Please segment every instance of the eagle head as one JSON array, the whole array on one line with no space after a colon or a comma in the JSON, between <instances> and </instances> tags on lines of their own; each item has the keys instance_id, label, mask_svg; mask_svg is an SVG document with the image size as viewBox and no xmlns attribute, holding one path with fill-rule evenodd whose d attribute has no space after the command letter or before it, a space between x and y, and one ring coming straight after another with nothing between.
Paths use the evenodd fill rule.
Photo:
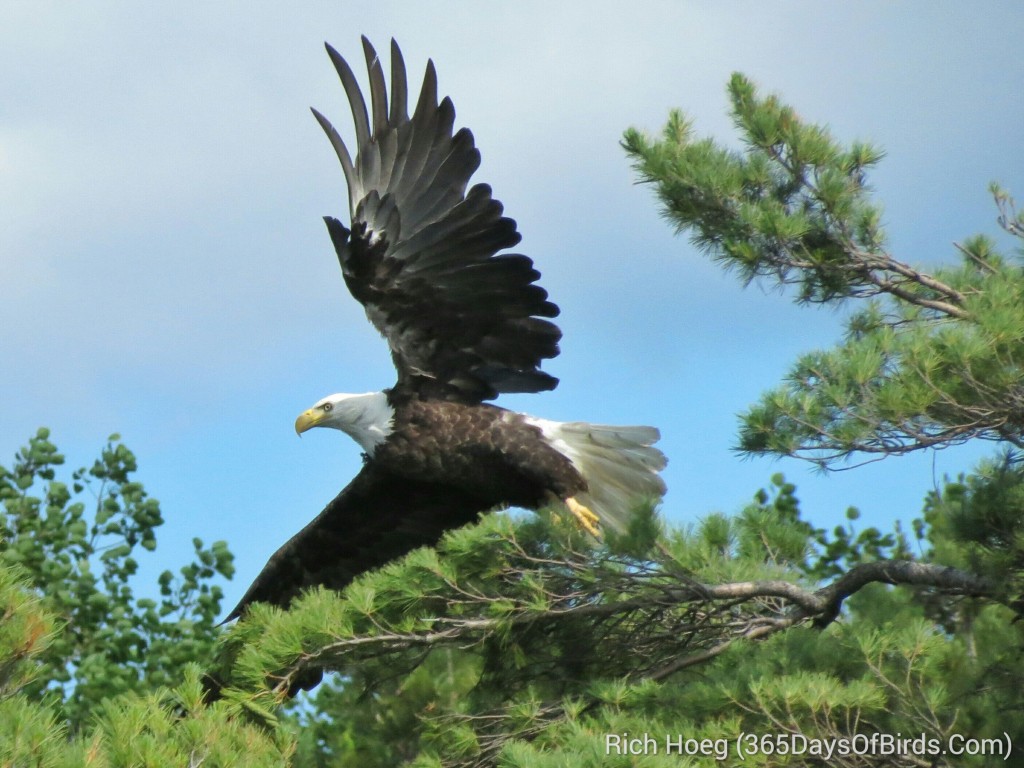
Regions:
<instances>
[{"instance_id":1,"label":"eagle head","mask_svg":"<svg viewBox=\"0 0 1024 768\"><path fill-rule=\"evenodd\" d=\"M340 393L327 396L299 415L295 423L296 434L301 434L315 427L328 427L341 430L354 439L366 453L371 454L376 446L385 440L392 430L394 411L383 391L360 394L350 394Z\"/></svg>"}]
</instances>

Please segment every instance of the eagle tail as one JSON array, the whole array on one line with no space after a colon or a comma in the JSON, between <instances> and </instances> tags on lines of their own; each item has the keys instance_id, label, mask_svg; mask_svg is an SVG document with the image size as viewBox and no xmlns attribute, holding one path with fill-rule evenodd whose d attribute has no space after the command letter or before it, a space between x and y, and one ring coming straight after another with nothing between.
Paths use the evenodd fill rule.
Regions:
<instances>
[{"instance_id":1,"label":"eagle tail","mask_svg":"<svg viewBox=\"0 0 1024 768\"><path fill-rule=\"evenodd\" d=\"M551 445L569 458L588 484L588 490L575 495L575 500L590 509L599 519L603 527L621 533L628 528L630 518L638 503L660 499L667 489L659 473L667 465L667 458L654 445L661 436L655 427L601 425L582 422L553 422L536 420Z\"/></svg>"}]
</instances>

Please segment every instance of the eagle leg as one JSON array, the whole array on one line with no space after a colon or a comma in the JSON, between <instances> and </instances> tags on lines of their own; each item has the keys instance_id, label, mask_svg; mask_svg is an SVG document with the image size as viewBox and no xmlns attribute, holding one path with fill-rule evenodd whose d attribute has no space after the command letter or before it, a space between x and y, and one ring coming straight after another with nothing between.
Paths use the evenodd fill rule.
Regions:
<instances>
[{"instance_id":1,"label":"eagle leg","mask_svg":"<svg viewBox=\"0 0 1024 768\"><path fill-rule=\"evenodd\" d=\"M582 528L597 538L601 538L601 534L599 526L599 518L587 506L577 501L574 497L570 497L564 500L566 506L576 519Z\"/></svg>"}]
</instances>

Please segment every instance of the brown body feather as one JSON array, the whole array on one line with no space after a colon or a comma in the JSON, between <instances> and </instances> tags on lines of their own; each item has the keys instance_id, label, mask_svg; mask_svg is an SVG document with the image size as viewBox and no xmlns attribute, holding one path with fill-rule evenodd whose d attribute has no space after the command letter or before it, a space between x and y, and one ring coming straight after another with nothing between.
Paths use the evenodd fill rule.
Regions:
<instances>
[{"instance_id":1,"label":"brown body feather","mask_svg":"<svg viewBox=\"0 0 1024 768\"><path fill-rule=\"evenodd\" d=\"M392 433L369 460L411 480L439 482L479 496L487 508L512 505L535 510L553 498L564 499L587 489L586 482L569 459L549 445L538 427L528 424L521 415L492 405L470 405L454 402L411 400L396 406Z\"/></svg>"},{"instance_id":2,"label":"brown body feather","mask_svg":"<svg viewBox=\"0 0 1024 768\"><path fill-rule=\"evenodd\" d=\"M587 483L569 459L549 445L539 428L528 423L522 415L494 406L402 398L395 406L393 432L367 458L363 469L323 512L277 551L226 620L240 616L249 603L259 601L286 607L302 590L320 584L340 591L359 574L383 565L419 546L434 545L445 531L474 521L480 512L511 505L535 510L554 499L564 499L587 490Z\"/></svg>"}]
</instances>

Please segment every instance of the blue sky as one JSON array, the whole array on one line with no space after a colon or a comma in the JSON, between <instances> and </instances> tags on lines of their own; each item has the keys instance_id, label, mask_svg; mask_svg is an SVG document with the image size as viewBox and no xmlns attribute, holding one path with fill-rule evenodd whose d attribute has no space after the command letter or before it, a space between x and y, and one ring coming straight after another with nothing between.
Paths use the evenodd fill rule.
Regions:
<instances>
[{"instance_id":1,"label":"blue sky","mask_svg":"<svg viewBox=\"0 0 1024 768\"><path fill-rule=\"evenodd\" d=\"M997 226L986 186L997 179L1024 198L1022 66L1018 44L1024 9L1019 3L629 3L591 3L584 17L574 4L360 3L176 3L172 4L15 2L0 6L0 356L0 462L6 465L37 426L48 425L72 467L90 463L110 433L118 431L140 459L139 478L162 504L166 522L144 574L179 564L189 556L191 537L229 540L239 570L226 595L232 604L272 553L347 483L360 464L357 445L338 432L319 430L297 439L293 418L324 394L381 389L395 378L385 347L345 289L320 216L345 214L344 176L307 107L314 105L348 132L348 107L321 43L327 39L361 71L360 33L384 51L394 35L417 85L428 56L437 64L441 92L453 96L458 124L472 128L484 160L474 180L489 182L524 236L518 250L533 257L561 314L562 354L545 367L563 381L554 393L503 399L500 404L552 419L658 425L669 460L665 516L680 525L713 511L735 512L778 470L798 484L807 517L830 527L852 503L876 526L913 517L935 481L970 467L985 447L906 457L822 477L796 461L743 460L735 455L736 415L779 380L796 354L837 340L841 314L793 306L786 297L756 285L745 290L698 254L660 219L650 189L637 185L617 140L630 124L657 132L671 107L683 107L702 133L735 142L726 114L725 84L731 72L742 71L845 140L868 139L889 153L872 178L895 256L924 266L953 258L953 242Z\"/></svg>"}]
</instances>

